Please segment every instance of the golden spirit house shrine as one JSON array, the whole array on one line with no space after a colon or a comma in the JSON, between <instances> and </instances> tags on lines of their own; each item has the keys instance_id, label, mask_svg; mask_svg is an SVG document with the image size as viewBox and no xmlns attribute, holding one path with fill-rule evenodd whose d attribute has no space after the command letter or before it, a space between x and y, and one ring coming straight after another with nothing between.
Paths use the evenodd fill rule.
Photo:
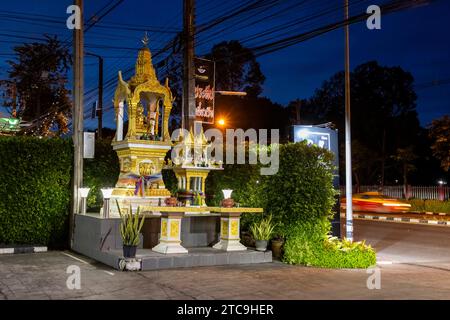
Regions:
<instances>
[{"instance_id":1,"label":"golden spirit house shrine","mask_svg":"<svg viewBox=\"0 0 450 320\"><path fill-rule=\"evenodd\" d=\"M272 262L272 255L270 251L260 252L245 247L240 241L240 217L242 213L263 213L261 208L209 207L201 200L195 204L188 200L177 206L165 206L165 199L172 196L166 188L162 176L162 170L173 170L178 180L178 189L205 195L205 182L210 170L222 170L222 162L207 157L210 146L202 130L195 135L191 128L189 133L181 134L177 141L171 141L168 129L168 125L173 99L168 80L161 84L157 78L153 65L147 37L143 40L144 47L138 52L135 68L135 74L128 81L124 80L120 71L114 98L117 129L112 145L118 156L120 164L120 174L111 196L109 209L103 207L98 214L75 214L75 223L73 249L78 252L117 269L138 270L149 270L170 268L248 263ZM123 212L139 210L146 217L136 258L132 263L122 257L122 242L119 229L121 221L116 203ZM164 159L174 146L180 148L181 152L173 161ZM124 133L124 118L128 118L128 130Z\"/></svg>"}]
</instances>

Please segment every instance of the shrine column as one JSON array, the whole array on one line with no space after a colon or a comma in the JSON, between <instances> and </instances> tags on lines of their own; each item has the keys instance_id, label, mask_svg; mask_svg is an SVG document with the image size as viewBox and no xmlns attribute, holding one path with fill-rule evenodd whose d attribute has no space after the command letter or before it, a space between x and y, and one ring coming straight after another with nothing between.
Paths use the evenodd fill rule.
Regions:
<instances>
[{"instance_id":1,"label":"shrine column","mask_svg":"<svg viewBox=\"0 0 450 320\"><path fill-rule=\"evenodd\" d=\"M134 103L136 102L131 101L129 104L128 113L128 127L127 138L130 139L136 139L136 114L137 104L138 102Z\"/></svg>"},{"instance_id":2,"label":"shrine column","mask_svg":"<svg viewBox=\"0 0 450 320\"><path fill-rule=\"evenodd\" d=\"M123 126L124 108L124 103L122 100L119 104L117 118L117 124L116 141L122 141L123 139Z\"/></svg>"}]
</instances>

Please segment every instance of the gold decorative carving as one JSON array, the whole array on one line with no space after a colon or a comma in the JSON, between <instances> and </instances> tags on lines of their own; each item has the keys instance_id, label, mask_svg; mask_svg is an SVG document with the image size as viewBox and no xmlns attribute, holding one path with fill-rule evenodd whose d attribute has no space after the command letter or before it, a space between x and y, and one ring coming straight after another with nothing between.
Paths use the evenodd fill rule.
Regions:
<instances>
[{"instance_id":1,"label":"gold decorative carving","mask_svg":"<svg viewBox=\"0 0 450 320\"><path fill-rule=\"evenodd\" d=\"M179 236L179 222L181 221L175 220L170 222L170 237L173 238L178 238Z\"/></svg>"},{"instance_id":2,"label":"gold decorative carving","mask_svg":"<svg viewBox=\"0 0 450 320\"><path fill-rule=\"evenodd\" d=\"M238 224L239 226L238 220L234 219L232 220L231 221L231 235L233 236L237 236L239 235L239 231Z\"/></svg>"},{"instance_id":3,"label":"gold decorative carving","mask_svg":"<svg viewBox=\"0 0 450 320\"><path fill-rule=\"evenodd\" d=\"M167 237L167 221L166 219L162 219L161 224L161 236L163 237Z\"/></svg>"}]
</instances>

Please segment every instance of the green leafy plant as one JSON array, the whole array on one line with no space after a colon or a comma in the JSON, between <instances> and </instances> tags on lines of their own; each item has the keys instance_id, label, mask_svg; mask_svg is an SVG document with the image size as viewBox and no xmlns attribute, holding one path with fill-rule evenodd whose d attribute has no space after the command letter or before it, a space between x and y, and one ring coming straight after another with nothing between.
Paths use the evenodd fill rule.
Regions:
<instances>
[{"instance_id":1,"label":"green leafy plant","mask_svg":"<svg viewBox=\"0 0 450 320\"><path fill-rule=\"evenodd\" d=\"M68 227L71 192L71 179L73 156L71 139L45 138L41 139L34 137L14 136L16 137L0 137L0 244L39 244L46 245L52 248L65 248L68 243Z\"/></svg>"},{"instance_id":2,"label":"green leafy plant","mask_svg":"<svg viewBox=\"0 0 450 320\"><path fill-rule=\"evenodd\" d=\"M142 229L145 220L145 216L140 219L139 220L140 212L139 206L136 214L133 214L131 204L130 209L128 213L122 213L119 205L116 199L116 204L118 208L120 217L122 221L121 222L120 229L123 245L130 246L136 246L140 243L139 235Z\"/></svg>"},{"instance_id":3,"label":"green leafy plant","mask_svg":"<svg viewBox=\"0 0 450 320\"><path fill-rule=\"evenodd\" d=\"M270 240L273 234L275 226L272 222L272 216L268 216L267 218L262 219L258 222L253 223L250 228L250 231L253 236L255 240Z\"/></svg>"},{"instance_id":4,"label":"green leafy plant","mask_svg":"<svg viewBox=\"0 0 450 320\"><path fill-rule=\"evenodd\" d=\"M325 219L316 223L311 222L297 223L289 228L288 236L284 246L284 253L283 261L290 264L299 264L327 268L367 268L376 265L376 255L373 249L363 241L359 242L352 242L345 239L340 240L327 234L329 226L329 221Z\"/></svg>"}]
</instances>

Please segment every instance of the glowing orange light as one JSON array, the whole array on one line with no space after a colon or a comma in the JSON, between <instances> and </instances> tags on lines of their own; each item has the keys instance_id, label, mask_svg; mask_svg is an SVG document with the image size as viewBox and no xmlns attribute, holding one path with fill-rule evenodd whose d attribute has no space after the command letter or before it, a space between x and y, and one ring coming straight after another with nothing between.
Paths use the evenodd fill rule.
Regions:
<instances>
[{"instance_id":1,"label":"glowing orange light","mask_svg":"<svg viewBox=\"0 0 450 320\"><path fill-rule=\"evenodd\" d=\"M223 119L219 119L218 123L220 126L224 126L225 124L225 120Z\"/></svg>"}]
</instances>

